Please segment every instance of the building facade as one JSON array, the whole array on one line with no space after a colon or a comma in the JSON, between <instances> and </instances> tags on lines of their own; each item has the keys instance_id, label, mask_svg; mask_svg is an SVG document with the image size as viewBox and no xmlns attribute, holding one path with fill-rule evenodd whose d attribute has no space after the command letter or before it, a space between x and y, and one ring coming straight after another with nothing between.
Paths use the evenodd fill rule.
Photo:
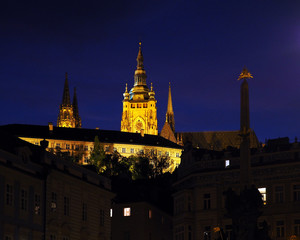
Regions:
<instances>
[{"instance_id":1,"label":"building facade","mask_svg":"<svg viewBox=\"0 0 300 240\"><path fill-rule=\"evenodd\" d=\"M227 237L231 240L232 223L230 218L226 215L225 200L224 192L231 188L238 191L240 184L240 160L239 153L219 152L190 148L186 147L183 153L182 162L178 170L178 179L174 185L176 192L173 196L174 198L174 236L176 240L184 240L203 239L207 233L210 239L216 239L220 237L220 233L212 230L218 226L223 230ZM251 156L251 172L253 184L258 188L263 198L264 204L261 210L262 214L259 219L258 223L258 227L262 227L265 221L268 223L270 239L291 239L292 235L300 236L300 143L295 143L281 148L276 147L274 151L267 148Z\"/></svg>"},{"instance_id":2,"label":"building facade","mask_svg":"<svg viewBox=\"0 0 300 240\"><path fill-rule=\"evenodd\" d=\"M137 58L137 68L134 75L134 85L132 89L128 92L127 85L125 90L123 102L123 108L121 124L121 131L128 132L149 134L156 135L158 134L157 121L157 108L156 104L155 93L153 90L152 83L149 91L146 81L146 72L144 68L143 57L140 42L139 50Z\"/></svg>"},{"instance_id":3,"label":"building facade","mask_svg":"<svg viewBox=\"0 0 300 240\"><path fill-rule=\"evenodd\" d=\"M0 239L11 240L17 239L22 240L39 240L43 239L52 240L68 240L73 239L84 240L88 239L93 240L106 239L110 239L111 233L111 220L109 213L111 206L111 200L114 196L111 191L111 184L110 180L97 174L97 173L71 162L60 159L38 146L35 146L5 133L1 131L0 145Z\"/></svg>"},{"instance_id":4,"label":"building facade","mask_svg":"<svg viewBox=\"0 0 300 240\"><path fill-rule=\"evenodd\" d=\"M156 239L165 240L172 240L172 217L152 204L145 201L140 202L118 203L113 205L112 212L112 240L134 240L145 239L152 240Z\"/></svg>"}]
</instances>

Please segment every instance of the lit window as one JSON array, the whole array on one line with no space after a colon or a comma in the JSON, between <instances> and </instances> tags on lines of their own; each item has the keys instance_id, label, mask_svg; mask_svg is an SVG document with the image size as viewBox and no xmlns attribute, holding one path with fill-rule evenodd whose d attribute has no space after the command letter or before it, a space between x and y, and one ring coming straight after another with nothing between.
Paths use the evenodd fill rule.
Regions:
<instances>
[{"instance_id":1,"label":"lit window","mask_svg":"<svg viewBox=\"0 0 300 240\"><path fill-rule=\"evenodd\" d=\"M122 153L126 153L126 148L122 148Z\"/></svg>"},{"instance_id":2,"label":"lit window","mask_svg":"<svg viewBox=\"0 0 300 240\"><path fill-rule=\"evenodd\" d=\"M158 155L161 156L162 152L160 151L158 151Z\"/></svg>"},{"instance_id":3,"label":"lit window","mask_svg":"<svg viewBox=\"0 0 300 240\"><path fill-rule=\"evenodd\" d=\"M79 150L79 145L75 145L75 150Z\"/></svg>"},{"instance_id":4,"label":"lit window","mask_svg":"<svg viewBox=\"0 0 300 240\"><path fill-rule=\"evenodd\" d=\"M86 144L84 147L85 152L86 151L88 151L88 146Z\"/></svg>"},{"instance_id":5,"label":"lit window","mask_svg":"<svg viewBox=\"0 0 300 240\"><path fill-rule=\"evenodd\" d=\"M266 205L267 201L267 199L266 188L258 188L258 189L262 196L263 204Z\"/></svg>"},{"instance_id":6,"label":"lit window","mask_svg":"<svg viewBox=\"0 0 300 240\"><path fill-rule=\"evenodd\" d=\"M113 215L113 209L110 209L110 217L114 216Z\"/></svg>"},{"instance_id":7,"label":"lit window","mask_svg":"<svg viewBox=\"0 0 300 240\"><path fill-rule=\"evenodd\" d=\"M225 160L225 168L229 167L230 165L230 160Z\"/></svg>"},{"instance_id":8,"label":"lit window","mask_svg":"<svg viewBox=\"0 0 300 240\"><path fill-rule=\"evenodd\" d=\"M84 158L84 163L87 164L88 162L88 157L86 155Z\"/></svg>"},{"instance_id":9,"label":"lit window","mask_svg":"<svg viewBox=\"0 0 300 240\"><path fill-rule=\"evenodd\" d=\"M168 156L169 156L169 152L165 152L165 155Z\"/></svg>"},{"instance_id":10,"label":"lit window","mask_svg":"<svg viewBox=\"0 0 300 240\"><path fill-rule=\"evenodd\" d=\"M68 144L66 144L66 149L70 149L70 145Z\"/></svg>"},{"instance_id":11,"label":"lit window","mask_svg":"<svg viewBox=\"0 0 300 240\"><path fill-rule=\"evenodd\" d=\"M106 152L109 152L109 146L106 146L105 149Z\"/></svg>"},{"instance_id":12,"label":"lit window","mask_svg":"<svg viewBox=\"0 0 300 240\"><path fill-rule=\"evenodd\" d=\"M180 157L180 154L178 153L176 153L176 157Z\"/></svg>"},{"instance_id":13,"label":"lit window","mask_svg":"<svg viewBox=\"0 0 300 240\"><path fill-rule=\"evenodd\" d=\"M152 217L152 210L150 208L148 211L148 216L150 220Z\"/></svg>"},{"instance_id":14,"label":"lit window","mask_svg":"<svg viewBox=\"0 0 300 240\"><path fill-rule=\"evenodd\" d=\"M131 216L131 208L127 207L128 208L124 208L124 216Z\"/></svg>"},{"instance_id":15,"label":"lit window","mask_svg":"<svg viewBox=\"0 0 300 240\"><path fill-rule=\"evenodd\" d=\"M134 149L132 147L130 150L130 153L134 153Z\"/></svg>"}]
</instances>

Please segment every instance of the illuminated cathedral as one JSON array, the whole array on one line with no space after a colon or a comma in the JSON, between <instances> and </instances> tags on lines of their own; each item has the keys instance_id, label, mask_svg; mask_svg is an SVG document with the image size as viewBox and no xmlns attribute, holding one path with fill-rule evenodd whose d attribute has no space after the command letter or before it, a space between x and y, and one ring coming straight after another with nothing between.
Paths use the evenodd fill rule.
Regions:
<instances>
[{"instance_id":1,"label":"illuminated cathedral","mask_svg":"<svg viewBox=\"0 0 300 240\"><path fill-rule=\"evenodd\" d=\"M139 49L137 59L137 67L135 71L134 78L134 86L128 93L127 84L125 90L123 104L123 108L121 124L121 131L128 132L146 134L158 135L157 120L157 109L155 95L152 84L150 90L149 89L146 82L146 72L144 68L143 57L140 42Z\"/></svg>"},{"instance_id":2,"label":"illuminated cathedral","mask_svg":"<svg viewBox=\"0 0 300 240\"><path fill-rule=\"evenodd\" d=\"M81 119L79 115L78 106L78 104L76 92L76 88L74 88L73 104L72 102L71 104L68 82L68 76L66 72L65 77L65 82L64 86L62 103L60 105L59 109L59 113L57 121L57 125L58 127L77 128L81 128Z\"/></svg>"}]
</instances>

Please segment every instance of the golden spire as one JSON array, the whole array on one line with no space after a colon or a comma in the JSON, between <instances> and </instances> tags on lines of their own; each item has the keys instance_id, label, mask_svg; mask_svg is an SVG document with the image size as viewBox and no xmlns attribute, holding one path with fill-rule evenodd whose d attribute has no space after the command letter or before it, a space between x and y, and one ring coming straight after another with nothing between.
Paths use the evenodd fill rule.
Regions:
<instances>
[{"instance_id":1,"label":"golden spire","mask_svg":"<svg viewBox=\"0 0 300 240\"><path fill-rule=\"evenodd\" d=\"M127 82L126 84L125 91L123 95L124 96L124 100L128 100L129 99L129 95L127 87Z\"/></svg>"},{"instance_id":2,"label":"golden spire","mask_svg":"<svg viewBox=\"0 0 300 240\"><path fill-rule=\"evenodd\" d=\"M239 80L244 79L248 79L253 78L253 77L250 72L249 73L247 69L245 66L238 79Z\"/></svg>"},{"instance_id":3,"label":"golden spire","mask_svg":"<svg viewBox=\"0 0 300 240\"><path fill-rule=\"evenodd\" d=\"M144 70L144 66L143 61L144 60L143 57L141 47L141 42L139 42L139 48L138 55L136 61L137 59L137 70Z\"/></svg>"}]
</instances>

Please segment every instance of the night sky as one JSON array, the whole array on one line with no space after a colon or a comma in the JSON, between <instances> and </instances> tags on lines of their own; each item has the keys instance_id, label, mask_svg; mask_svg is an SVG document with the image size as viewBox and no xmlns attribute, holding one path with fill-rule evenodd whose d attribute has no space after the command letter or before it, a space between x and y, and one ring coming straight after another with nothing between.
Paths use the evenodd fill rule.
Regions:
<instances>
[{"instance_id":1,"label":"night sky","mask_svg":"<svg viewBox=\"0 0 300 240\"><path fill-rule=\"evenodd\" d=\"M300 1L255 0L243 1L216 0L166 1L161 0L129 1L2 1L0 9L0 107L1 115L0 124L18 123L46 125L50 122L56 123L63 92L65 71L69 76L69 87L73 98L73 87L77 88L79 111L84 128L96 128L114 130L120 130L123 93L127 82L130 89L133 85L133 80L139 41L141 41L148 86L152 81L158 104L158 122L160 131L164 123L167 104L168 84L171 82L176 131L194 131L235 130L239 129L240 95L240 83L236 80L245 65L255 78L249 80L251 125L261 142L267 138L288 137L293 141L295 136L300 137Z\"/></svg>"}]
</instances>

